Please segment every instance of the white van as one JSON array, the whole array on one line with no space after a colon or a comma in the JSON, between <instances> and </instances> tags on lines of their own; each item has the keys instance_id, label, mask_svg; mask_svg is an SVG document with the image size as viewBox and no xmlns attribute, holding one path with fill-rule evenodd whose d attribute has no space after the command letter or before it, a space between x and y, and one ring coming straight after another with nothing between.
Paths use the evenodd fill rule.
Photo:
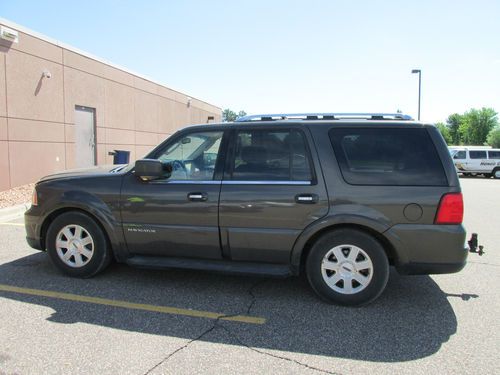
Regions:
<instances>
[{"instance_id":1,"label":"white van","mask_svg":"<svg viewBox=\"0 0 500 375\"><path fill-rule=\"evenodd\" d=\"M465 176L478 175L482 175L486 177L493 177L500 180L500 149L495 149L478 146L463 147L451 146L449 149L455 165L457 173L461 173Z\"/></svg>"}]
</instances>

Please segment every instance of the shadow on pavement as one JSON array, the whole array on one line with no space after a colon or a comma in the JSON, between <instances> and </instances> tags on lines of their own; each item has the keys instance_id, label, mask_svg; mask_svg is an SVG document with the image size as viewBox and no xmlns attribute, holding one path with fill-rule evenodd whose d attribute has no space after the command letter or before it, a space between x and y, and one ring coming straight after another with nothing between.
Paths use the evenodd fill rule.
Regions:
<instances>
[{"instance_id":1,"label":"shadow on pavement","mask_svg":"<svg viewBox=\"0 0 500 375\"><path fill-rule=\"evenodd\" d=\"M325 304L314 295L304 278L276 279L248 278L181 270L159 271L134 269L123 265L114 264L102 274L92 279L74 279L61 275L50 263L47 254L38 253L0 265L0 283L19 287L41 289L141 303L209 311L227 314L247 314L267 318L266 325L256 325L225 321L218 322L224 329L214 331L203 340L232 345L244 345L256 348L378 362L408 361L429 356L436 352L457 330L457 319L447 297L477 298L477 295L448 295L428 276L401 277L393 271L386 290L378 300L368 306L360 308L347 308ZM212 320L140 311L5 292L0 292L0 297L48 307L54 310L48 321L67 324L80 322L123 330L192 339L214 324Z\"/></svg>"}]
</instances>

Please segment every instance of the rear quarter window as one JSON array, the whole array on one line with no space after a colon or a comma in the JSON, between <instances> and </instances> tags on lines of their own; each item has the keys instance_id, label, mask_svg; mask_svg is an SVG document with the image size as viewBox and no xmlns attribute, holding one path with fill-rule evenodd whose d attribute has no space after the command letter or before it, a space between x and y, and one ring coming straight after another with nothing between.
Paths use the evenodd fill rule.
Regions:
<instances>
[{"instance_id":1,"label":"rear quarter window","mask_svg":"<svg viewBox=\"0 0 500 375\"><path fill-rule=\"evenodd\" d=\"M426 129L384 128L339 128L330 130L330 139L344 179L347 183L355 185L415 186L446 186L448 182L441 161L433 143Z\"/></svg>"}]
</instances>

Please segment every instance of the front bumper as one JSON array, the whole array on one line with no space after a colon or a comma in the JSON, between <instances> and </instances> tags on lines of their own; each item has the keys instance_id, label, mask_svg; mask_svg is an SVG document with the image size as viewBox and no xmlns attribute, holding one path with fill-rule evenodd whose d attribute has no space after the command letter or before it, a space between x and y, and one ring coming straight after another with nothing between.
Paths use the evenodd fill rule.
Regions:
<instances>
[{"instance_id":1,"label":"front bumper","mask_svg":"<svg viewBox=\"0 0 500 375\"><path fill-rule=\"evenodd\" d=\"M468 249L466 245L466 231L462 225L432 225L410 224L402 224L394 226L384 233L391 243L396 252L396 269L403 274L433 274L454 273L459 271L465 267L468 254Z\"/></svg>"},{"instance_id":2,"label":"front bumper","mask_svg":"<svg viewBox=\"0 0 500 375\"><path fill-rule=\"evenodd\" d=\"M25 223L26 234L26 239L29 246L35 249L40 250L45 250L44 241L40 234L41 234L42 221L41 217L37 212L37 207L31 206L25 213L24 217Z\"/></svg>"}]
</instances>

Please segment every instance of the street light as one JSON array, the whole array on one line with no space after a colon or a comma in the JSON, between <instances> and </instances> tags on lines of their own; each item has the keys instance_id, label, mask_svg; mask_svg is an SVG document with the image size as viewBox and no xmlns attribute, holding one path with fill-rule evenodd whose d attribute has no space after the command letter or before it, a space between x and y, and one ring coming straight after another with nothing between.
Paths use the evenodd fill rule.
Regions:
<instances>
[{"instance_id":1,"label":"street light","mask_svg":"<svg viewBox=\"0 0 500 375\"><path fill-rule=\"evenodd\" d=\"M419 77L419 86L418 103L418 120L420 120L420 112L421 94L421 70L419 69L413 69L412 72L412 74L414 74L418 73Z\"/></svg>"}]
</instances>

